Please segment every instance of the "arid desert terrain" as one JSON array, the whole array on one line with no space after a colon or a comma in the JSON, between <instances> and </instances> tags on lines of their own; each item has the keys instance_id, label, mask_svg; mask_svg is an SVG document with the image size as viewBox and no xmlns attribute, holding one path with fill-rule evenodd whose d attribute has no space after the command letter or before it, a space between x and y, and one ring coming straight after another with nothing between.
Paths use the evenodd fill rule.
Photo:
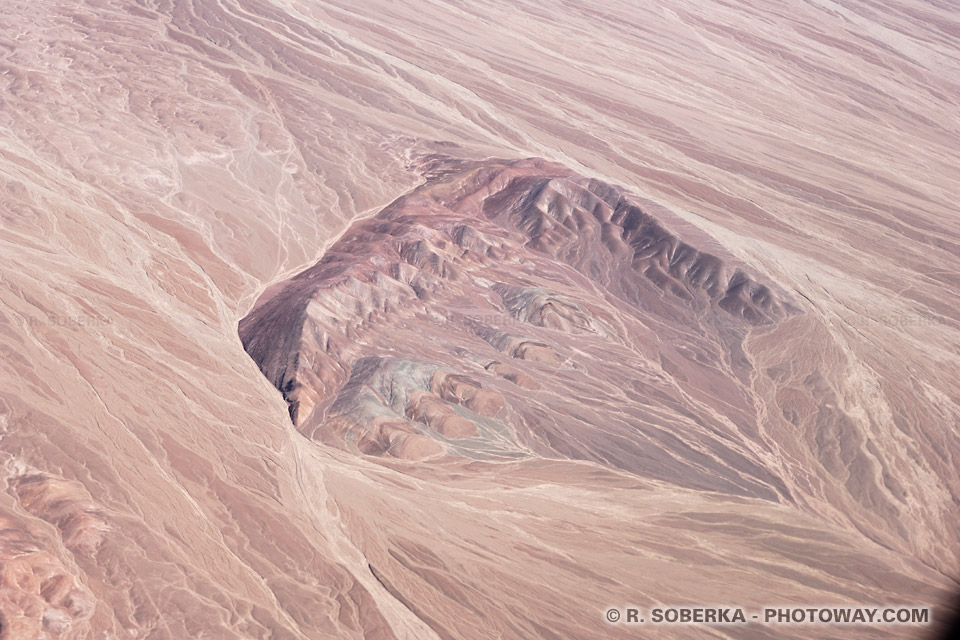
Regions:
<instances>
[{"instance_id":1,"label":"arid desert terrain","mask_svg":"<svg viewBox=\"0 0 960 640\"><path fill-rule=\"evenodd\" d=\"M447 1L433 0L3 0L0 4L0 640L437 640L930 638L949 614L960 574L960 8L950 0ZM933 624L611 625L606 611L673 606L930 606Z\"/></svg>"}]
</instances>

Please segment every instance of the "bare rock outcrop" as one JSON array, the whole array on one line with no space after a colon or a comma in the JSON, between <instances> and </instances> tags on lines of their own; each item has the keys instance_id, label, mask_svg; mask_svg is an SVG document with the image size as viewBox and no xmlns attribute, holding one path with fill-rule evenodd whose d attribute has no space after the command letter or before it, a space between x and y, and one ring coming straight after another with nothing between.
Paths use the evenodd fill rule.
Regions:
<instances>
[{"instance_id":1,"label":"bare rock outcrop","mask_svg":"<svg viewBox=\"0 0 960 640\"><path fill-rule=\"evenodd\" d=\"M543 160L454 164L456 171L435 172L444 160L430 157L424 172L435 177L369 219L353 225L313 268L272 287L239 327L244 347L287 400L295 426L313 439L370 454L407 458L538 454L589 459L693 486L723 488L738 493L789 500L787 487L741 445L731 445L692 405L684 410L698 434L695 445L664 428L658 411L599 408L598 399L587 401L607 416L600 423L580 415L542 416L520 392L556 387L561 374L592 375L577 353L584 344L608 354L589 356L608 371L592 379L600 380L624 364L602 358L637 357L646 349L637 341L675 336L692 351L711 352L718 361L711 367L695 365L717 390L750 370L738 346L754 326L772 326L798 313L788 296L770 280L752 274L715 241L691 227L689 243L644 208L642 200L623 189L583 177ZM629 371L609 383L631 402L639 401L638 391L675 410L688 402L648 371ZM724 400L745 413L750 408L747 396L741 391ZM693 247L696 241L710 247L710 252ZM576 393L583 401L597 391ZM670 221L672 214L649 205Z\"/></svg>"}]
</instances>

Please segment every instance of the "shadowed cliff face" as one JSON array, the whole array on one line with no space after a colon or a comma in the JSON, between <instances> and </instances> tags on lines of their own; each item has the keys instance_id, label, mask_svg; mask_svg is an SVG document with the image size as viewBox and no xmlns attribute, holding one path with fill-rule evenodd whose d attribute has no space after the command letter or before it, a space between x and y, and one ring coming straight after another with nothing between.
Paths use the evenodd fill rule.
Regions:
<instances>
[{"instance_id":1,"label":"shadowed cliff face","mask_svg":"<svg viewBox=\"0 0 960 640\"><path fill-rule=\"evenodd\" d=\"M911 453L888 449L843 406L844 368L851 365L821 321L809 315L770 277L739 262L715 240L662 207L618 188L541 160L469 163L434 157L424 160L425 183L372 217L352 225L315 266L271 288L239 326L244 347L286 399L296 429L313 440L362 454L440 464L453 460L518 461L543 459L585 461L675 487L785 504L841 521L888 547L931 551L938 543L908 524L904 507L918 496L910 483L885 471ZM949 502L924 506L932 513L943 513Z\"/></svg>"}]
</instances>

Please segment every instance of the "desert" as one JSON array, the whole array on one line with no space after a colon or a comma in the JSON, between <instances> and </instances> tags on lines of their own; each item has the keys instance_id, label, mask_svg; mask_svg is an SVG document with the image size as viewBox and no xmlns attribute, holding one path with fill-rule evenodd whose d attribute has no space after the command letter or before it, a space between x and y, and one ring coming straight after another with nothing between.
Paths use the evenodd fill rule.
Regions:
<instances>
[{"instance_id":1,"label":"desert","mask_svg":"<svg viewBox=\"0 0 960 640\"><path fill-rule=\"evenodd\" d=\"M897 0L579 2L262 0L9 0L0 20L0 640L291 639L928 638L944 633L960 591L960 297L960 130L960 13L950 1ZM919 607L933 614L928 624L783 624L763 622L764 607ZM738 608L761 617L741 624L628 624L628 610Z\"/></svg>"}]
</instances>

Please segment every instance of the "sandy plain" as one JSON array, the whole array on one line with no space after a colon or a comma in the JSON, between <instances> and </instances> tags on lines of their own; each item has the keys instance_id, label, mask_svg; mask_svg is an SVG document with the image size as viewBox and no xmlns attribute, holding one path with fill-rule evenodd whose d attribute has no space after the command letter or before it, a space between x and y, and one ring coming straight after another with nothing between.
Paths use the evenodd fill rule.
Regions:
<instances>
[{"instance_id":1,"label":"sandy plain","mask_svg":"<svg viewBox=\"0 0 960 640\"><path fill-rule=\"evenodd\" d=\"M636 629L604 623L605 609L628 604L938 604L958 586L960 369L958 101L960 97L960 18L950 2L562 2L53 1L4 3L0 23L0 503L0 638L636 638ZM567 340L570 323L525 323L524 330L560 354L560 369L511 355L493 384L513 435L548 424L522 414L540 402L565 416L608 411L602 424L549 422L569 448L522 442L515 460L375 454L319 438L291 422L286 401L245 350L237 329L269 291L311 268L391 203L431 180L424 163L438 154L463 160L542 158L580 176L620 186L669 218L676 236L757 274L797 310L742 332L750 371L741 380L678 361L657 344L655 326L679 341L723 342L679 312L668 321L624 307L622 289L599 289L566 270L570 261L524 247L540 275L555 268L557 292L613 326L606 339ZM648 400L642 424L668 426L677 442L661 448L689 468L611 456L625 397L601 377L650 379L687 395ZM802 638L809 628L753 625L746 628L645 627L653 637ZM428 325L412 319L404 343L373 331L356 356L413 349ZM923 628L817 628L818 637L919 637ZM437 341L435 360L447 368L473 366L453 333ZM741 466L716 462L721 425L728 449L762 470L745 481ZM424 394L412 413L443 418L444 408ZM583 370L564 373L570 354Z\"/></svg>"}]
</instances>

